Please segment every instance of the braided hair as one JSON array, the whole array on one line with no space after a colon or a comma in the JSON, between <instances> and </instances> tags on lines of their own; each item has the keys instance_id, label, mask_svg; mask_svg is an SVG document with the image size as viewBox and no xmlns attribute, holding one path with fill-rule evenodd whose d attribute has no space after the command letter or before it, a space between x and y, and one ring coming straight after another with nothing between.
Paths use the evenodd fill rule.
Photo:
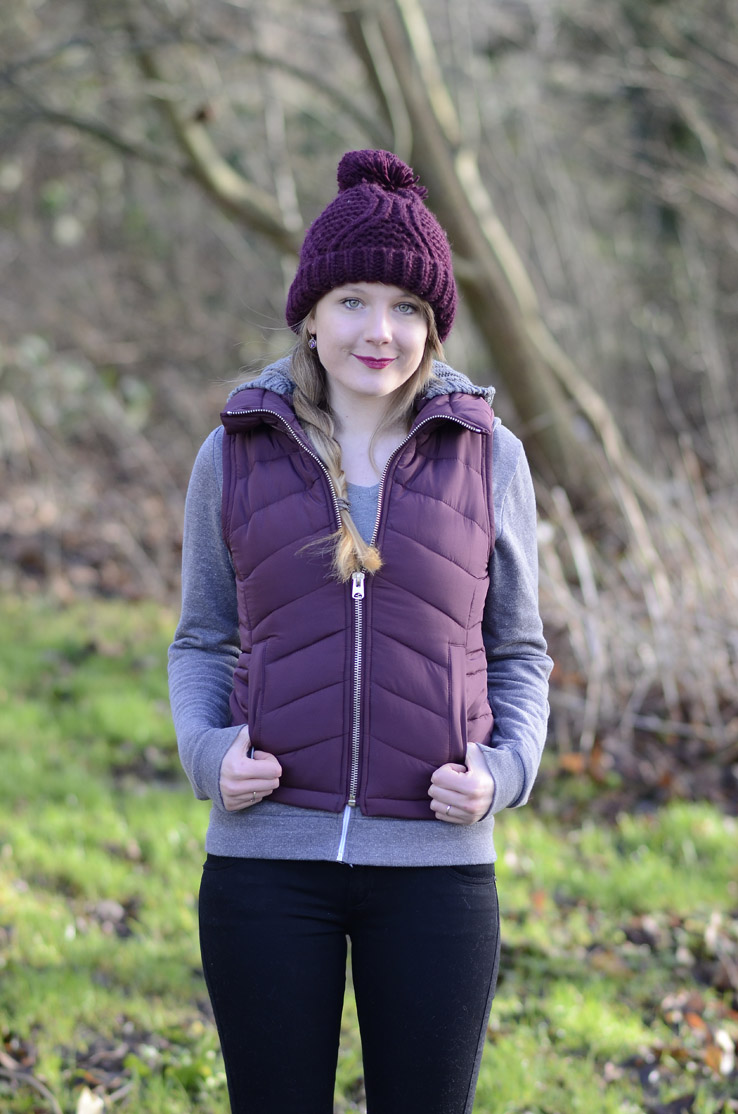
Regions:
<instances>
[{"instance_id":1,"label":"braided hair","mask_svg":"<svg viewBox=\"0 0 738 1114\"><path fill-rule=\"evenodd\" d=\"M342 465L340 445L335 434L335 419L330 406L326 373L315 350L308 346L310 335L306 320L299 328L297 344L292 352L291 375L295 385L292 400L295 412L317 454L329 473L339 505L341 525L329 541L332 546L332 573L338 581L347 582L355 572L376 573L383 563L378 549L364 541L350 515L346 476ZM374 434L373 441L385 430L398 424L409 430L415 400L426 388L432 376L432 361L443 356L432 309L427 302L420 303L428 325L428 333L423 356L417 369L395 393L390 408Z\"/></svg>"}]
</instances>

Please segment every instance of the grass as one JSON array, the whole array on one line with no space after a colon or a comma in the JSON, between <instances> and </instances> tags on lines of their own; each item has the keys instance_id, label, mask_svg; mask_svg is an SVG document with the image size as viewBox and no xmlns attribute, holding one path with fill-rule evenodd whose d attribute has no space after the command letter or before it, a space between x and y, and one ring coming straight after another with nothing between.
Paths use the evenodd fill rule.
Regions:
<instances>
[{"instance_id":1,"label":"grass","mask_svg":"<svg viewBox=\"0 0 738 1114\"><path fill-rule=\"evenodd\" d=\"M208 809L193 798L179 769L166 698L165 653L175 616L152 605L100 601L70 607L0 599L0 998L0 1109L8 1114L77 1113L91 1093L104 1101L104 1109L149 1114L226 1114L224 1075L197 952L195 899ZM624 813L610 826L587 822L588 785L577 784L579 823L557 820L554 774L544 769L534 804L499 818L499 879L504 939L501 978L489 1030L475 1109L480 1114L726 1114L737 1109L738 1077L730 1054L738 1039L736 984L738 961L736 823L708 804L675 804L653 813ZM362 1110L360 1052L353 1000L345 1011L335 1110Z\"/></svg>"}]
</instances>

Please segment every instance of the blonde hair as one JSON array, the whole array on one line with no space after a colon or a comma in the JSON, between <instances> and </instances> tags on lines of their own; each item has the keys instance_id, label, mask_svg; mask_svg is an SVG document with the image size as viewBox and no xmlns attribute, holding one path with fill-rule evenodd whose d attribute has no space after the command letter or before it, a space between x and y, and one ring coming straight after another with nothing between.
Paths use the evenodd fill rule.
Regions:
<instances>
[{"instance_id":1,"label":"blonde hair","mask_svg":"<svg viewBox=\"0 0 738 1114\"><path fill-rule=\"evenodd\" d=\"M297 343L292 353L291 376L295 385L292 401L295 412L321 461L328 471L338 502L341 526L327 541L332 548L332 575L341 582L348 581L355 572L364 571L374 574L381 567L382 561L378 549L364 541L348 510L347 480L342 466L340 445L335 435L335 421L329 402L327 377L316 351L307 346L311 335L306 320L301 324ZM432 377L433 359L443 359L443 353L431 306L421 300L422 311L429 327L423 355L417 369L392 397L390 407L374 433L372 443L380 433L396 425L402 425L406 431L410 428L414 401L426 388Z\"/></svg>"}]
</instances>

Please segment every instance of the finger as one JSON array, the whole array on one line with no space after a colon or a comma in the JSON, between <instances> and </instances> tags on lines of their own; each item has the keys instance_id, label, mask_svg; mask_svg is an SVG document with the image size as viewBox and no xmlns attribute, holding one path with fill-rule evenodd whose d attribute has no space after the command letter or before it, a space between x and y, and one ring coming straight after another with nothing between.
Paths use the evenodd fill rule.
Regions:
<instances>
[{"instance_id":1,"label":"finger","mask_svg":"<svg viewBox=\"0 0 738 1114\"><path fill-rule=\"evenodd\" d=\"M428 792L431 799L431 809L440 816L454 816L459 822L472 823L481 818L488 810L490 803L490 793L484 789L485 782L481 785L476 785L476 778L468 775L464 781L458 783L461 791L456 792L433 786L429 788Z\"/></svg>"},{"instance_id":2,"label":"finger","mask_svg":"<svg viewBox=\"0 0 738 1114\"><path fill-rule=\"evenodd\" d=\"M250 761L256 761L270 764L273 771L272 777L280 777L282 773L282 768L276 757L271 753L259 750L255 750Z\"/></svg>"},{"instance_id":3,"label":"finger","mask_svg":"<svg viewBox=\"0 0 738 1114\"><path fill-rule=\"evenodd\" d=\"M438 802L432 802L431 807L435 814L435 819L440 820L446 823L460 825L468 825L474 822L476 817L465 810L457 808L451 805L442 805Z\"/></svg>"},{"instance_id":4,"label":"finger","mask_svg":"<svg viewBox=\"0 0 738 1114\"><path fill-rule=\"evenodd\" d=\"M468 773L466 767L450 763L436 769L431 776L431 784L449 790L457 789L460 785L462 780Z\"/></svg>"},{"instance_id":5,"label":"finger","mask_svg":"<svg viewBox=\"0 0 738 1114\"><path fill-rule=\"evenodd\" d=\"M478 743L470 743L467 748L468 787L470 794L476 801L480 815L485 815L492 806L496 791L496 785L495 780L490 770L484 750Z\"/></svg>"},{"instance_id":6,"label":"finger","mask_svg":"<svg viewBox=\"0 0 738 1114\"><path fill-rule=\"evenodd\" d=\"M431 809L440 815L449 815L462 816L476 813L475 803L468 798L447 794L442 798L437 797L431 799Z\"/></svg>"},{"instance_id":7,"label":"finger","mask_svg":"<svg viewBox=\"0 0 738 1114\"><path fill-rule=\"evenodd\" d=\"M250 747L251 743L248 725L244 725L239 732L234 741L240 745L244 754L246 754Z\"/></svg>"},{"instance_id":8,"label":"finger","mask_svg":"<svg viewBox=\"0 0 738 1114\"><path fill-rule=\"evenodd\" d=\"M276 783L282 774L282 768L273 755L267 755L263 752L256 752L263 754L264 758L251 757L241 754L226 758L224 762L224 769L226 777L257 782Z\"/></svg>"},{"instance_id":9,"label":"finger","mask_svg":"<svg viewBox=\"0 0 738 1114\"><path fill-rule=\"evenodd\" d=\"M466 767L469 772L479 772L486 775L489 771L484 755L479 745L474 742L467 743L466 758Z\"/></svg>"},{"instance_id":10,"label":"finger","mask_svg":"<svg viewBox=\"0 0 738 1114\"><path fill-rule=\"evenodd\" d=\"M454 774L450 779L430 784L428 794L432 797L448 804L463 804L470 792L468 773L463 775Z\"/></svg>"},{"instance_id":11,"label":"finger","mask_svg":"<svg viewBox=\"0 0 738 1114\"><path fill-rule=\"evenodd\" d=\"M427 793L437 805L437 810L446 809L447 806L463 810L468 807L469 798L462 794L432 786Z\"/></svg>"},{"instance_id":12,"label":"finger","mask_svg":"<svg viewBox=\"0 0 738 1114\"><path fill-rule=\"evenodd\" d=\"M261 802L266 796L270 795L272 791L270 790L262 792L254 791L245 795L244 796L243 807L250 807Z\"/></svg>"},{"instance_id":13,"label":"finger","mask_svg":"<svg viewBox=\"0 0 738 1114\"><path fill-rule=\"evenodd\" d=\"M221 785L231 792L274 789L279 785L280 777L271 775L271 770L264 770L256 766L253 760L248 760L248 765L237 763L224 770L221 775Z\"/></svg>"},{"instance_id":14,"label":"finger","mask_svg":"<svg viewBox=\"0 0 738 1114\"><path fill-rule=\"evenodd\" d=\"M226 793L223 799L227 811L241 811L250 808L259 803L265 798L272 794L272 789L264 791L259 791L253 790L246 792Z\"/></svg>"},{"instance_id":15,"label":"finger","mask_svg":"<svg viewBox=\"0 0 738 1114\"><path fill-rule=\"evenodd\" d=\"M232 776L224 779L221 783L221 791L233 798L244 799L250 799L253 793L262 794L270 793L279 786L279 779L253 779Z\"/></svg>"}]
</instances>

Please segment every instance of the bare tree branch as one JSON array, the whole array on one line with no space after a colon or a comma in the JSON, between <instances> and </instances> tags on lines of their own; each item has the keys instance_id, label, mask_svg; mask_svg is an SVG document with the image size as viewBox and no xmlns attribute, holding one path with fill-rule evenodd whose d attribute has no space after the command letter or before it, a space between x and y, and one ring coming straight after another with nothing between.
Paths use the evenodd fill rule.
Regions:
<instances>
[{"instance_id":1,"label":"bare tree branch","mask_svg":"<svg viewBox=\"0 0 738 1114\"><path fill-rule=\"evenodd\" d=\"M286 58L262 49L243 49L240 45L213 35L176 35L170 31L165 34L142 36L134 41L132 53L136 54L142 51L150 53L174 46L193 46L219 50L226 54L237 55L240 63L252 62L265 68L291 76L322 96L336 109L355 121L371 142L379 146L390 146L392 141L388 129L375 113L366 112L338 86L328 80L317 70L301 65L293 59ZM67 50L78 47L96 50L100 44L91 37L75 37L56 44L47 50L16 60L0 71L0 82L12 83L16 91L21 88L16 76L56 60Z\"/></svg>"},{"instance_id":2,"label":"bare tree branch","mask_svg":"<svg viewBox=\"0 0 738 1114\"><path fill-rule=\"evenodd\" d=\"M293 61L262 50L239 51L240 59L255 62L269 69L282 72L296 78L314 91L325 97L334 109L342 111L346 116L355 121L371 143L381 147L389 147L392 142L389 130L375 114L365 112L351 99L332 83L323 79L319 72L299 65Z\"/></svg>"},{"instance_id":3,"label":"bare tree branch","mask_svg":"<svg viewBox=\"0 0 738 1114\"><path fill-rule=\"evenodd\" d=\"M358 10L347 9L344 13L344 24L348 39L364 66L370 85L374 92L383 121L389 126L390 132L385 140L378 145L384 148L390 148L405 159L410 159L412 147L412 126L400 87L380 31L378 19L374 13L360 14Z\"/></svg>"},{"instance_id":4,"label":"bare tree branch","mask_svg":"<svg viewBox=\"0 0 738 1114\"><path fill-rule=\"evenodd\" d=\"M18 99L24 106L22 113L23 121L27 124L38 123L53 124L73 129L81 133L89 135L121 154L163 169L172 170L180 174L186 174L190 171L186 164L168 157L158 148L150 145L133 142L111 128L102 121L57 109L39 100L12 83L18 94ZM12 84L6 80L6 84Z\"/></svg>"},{"instance_id":5,"label":"bare tree branch","mask_svg":"<svg viewBox=\"0 0 738 1114\"><path fill-rule=\"evenodd\" d=\"M212 140L204 123L197 118L185 117L166 93L166 81L154 52L138 47L136 57L140 68L150 85L150 93L169 125L175 139L187 158L191 174L216 204L226 213L265 235L282 251L298 254L302 236L293 229L286 227L279 205L272 195L256 186L238 172L222 157Z\"/></svg>"},{"instance_id":6,"label":"bare tree branch","mask_svg":"<svg viewBox=\"0 0 738 1114\"><path fill-rule=\"evenodd\" d=\"M565 485L577 501L617 506L622 514L622 500L613 491L607 475L613 472L628 485L636 484L641 498L650 499L650 485L640 473L604 401L562 350L545 324L534 288L518 253L496 213L492 199L481 177L476 154L463 144L461 125L447 89L440 76L441 70L421 7L416 0L384 0L378 5L358 5L349 15L355 37L366 19L376 17L413 129L413 165L431 190L434 206L448 231L459 263L458 278L477 326L486 340L528 432L526 440L539 473ZM576 411L585 416L594 433L591 441L582 441L573 434L572 417ZM381 76L375 68L373 82L381 82ZM369 47L364 56L374 61ZM598 443L605 457L596 453Z\"/></svg>"}]
</instances>

